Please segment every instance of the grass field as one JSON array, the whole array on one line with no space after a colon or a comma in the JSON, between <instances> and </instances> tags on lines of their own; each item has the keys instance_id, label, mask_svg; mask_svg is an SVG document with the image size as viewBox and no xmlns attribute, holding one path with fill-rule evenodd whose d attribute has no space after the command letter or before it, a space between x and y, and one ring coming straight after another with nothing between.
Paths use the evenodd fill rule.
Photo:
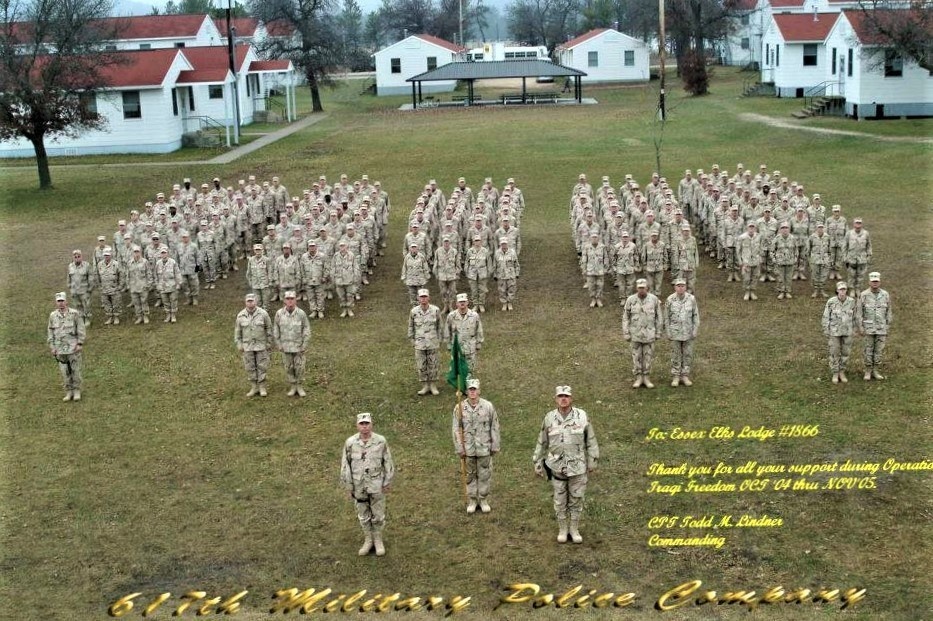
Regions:
<instances>
[{"instance_id":1,"label":"grass field","mask_svg":"<svg viewBox=\"0 0 933 621\"><path fill-rule=\"evenodd\" d=\"M272 591L290 586L412 595L474 596L468 618L749 619L743 606L692 606L663 614L651 609L658 594L693 578L718 591L806 587L867 588L867 600L840 614L838 605L774 605L751 613L757 619L913 620L931 618L931 473L878 473L877 490L659 495L646 493L650 463L805 463L832 461L917 461L931 458L932 277L931 145L796 132L736 120L741 111L788 117L791 102L739 98L742 74L719 69L709 97L693 99L671 88L669 120L662 135L653 115L657 87L593 90L599 106L396 112L406 98L360 98L355 84L328 93L326 120L216 171L180 167L55 168L55 191L37 193L34 169L4 170L0 200L0 336L3 346L0 437L0 619L104 619L107 605L127 593L173 594L155 618L168 618L181 593L202 588L212 596L250 590L239 619L264 619ZM343 172L381 180L393 203L389 247L353 321L314 322L307 400L287 399L281 360L274 358L268 399L247 400L244 373L232 342L233 320L246 290L238 275L202 296L201 307L182 307L177 325L101 326L99 311L87 341L83 402L62 405L57 370L44 345L46 323L73 247L89 249L96 234L111 234L118 218L183 177L280 177L294 195L323 172L333 181ZM810 300L806 283L795 284L796 298L783 304L766 288L759 304L741 303L741 289L706 261L699 272L697 293L702 319L692 389L666 387L668 345L656 347L655 390L633 391L617 305L588 309L569 236L566 199L579 172L620 183L627 172L644 183L657 168L655 144L661 138L660 168L673 182L688 168L768 164L864 221L874 243L874 263L894 301L894 328L888 342L884 382L862 383L860 348L854 347L847 387L831 385L819 323L823 303ZM435 177L447 192L461 174L476 188L485 176L516 178L527 199L517 311L485 314L486 342L480 357L483 392L499 409L504 447L495 464L491 515L466 516L450 434L451 389L434 398L417 398L413 356L405 336L407 295L398 278L405 218L425 180ZM532 475L531 456L541 419L552 406L553 387L572 384L576 405L590 412L602 450L601 470L590 479L581 546L557 545L548 485ZM394 452L398 473L389 501L386 558L358 558L359 526L338 482L340 448L358 411L371 411ZM745 514L783 518L782 528L732 529L722 549L648 547L653 515ZM639 596L631 608L598 612L493 608L505 584L532 581L557 594L575 585ZM819 424L816 438L718 442L650 442L650 428ZM931 136L931 122L838 123L857 131Z\"/></svg>"}]
</instances>

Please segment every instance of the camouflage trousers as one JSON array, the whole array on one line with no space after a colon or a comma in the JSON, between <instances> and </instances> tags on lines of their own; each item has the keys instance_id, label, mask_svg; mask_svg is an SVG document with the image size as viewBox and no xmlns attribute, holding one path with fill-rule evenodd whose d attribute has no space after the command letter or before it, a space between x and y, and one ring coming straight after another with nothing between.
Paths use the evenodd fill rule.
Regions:
<instances>
[{"instance_id":1,"label":"camouflage trousers","mask_svg":"<svg viewBox=\"0 0 933 621\"><path fill-rule=\"evenodd\" d=\"M814 292L822 292L825 286L825 283L827 279L829 269L829 265L825 264L810 264L810 275Z\"/></svg>"},{"instance_id":2,"label":"camouflage trousers","mask_svg":"<svg viewBox=\"0 0 933 621\"><path fill-rule=\"evenodd\" d=\"M413 307L418 304L418 290L424 287L426 285L406 285L408 294L409 304L410 307Z\"/></svg>"},{"instance_id":3,"label":"camouflage trousers","mask_svg":"<svg viewBox=\"0 0 933 621\"><path fill-rule=\"evenodd\" d=\"M85 321L89 321L92 316L91 297L90 292L86 293L71 293L76 307L79 308Z\"/></svg>"},{"instance_id":4,"label":"camouflage trousers","mask_svg":"<svg viewBox=\"0 0 933 621\"><path fill-rule=\"evenodd\" d=\"M498 279L498 286L499 302L502 304L510 303L514 301L515 296L517 289L517 279L511 278L507 279Z\"/></svg>"},{"instance_id":5,"label":"camouflage trousers","mask_svg":"<svg viewBox=\"0 0 933 621\"><path fill-rule=\"evenodd\" d=\"M364 532L372 532L379 533L383 530L386 518L386 497L384 493L369 493L361 492L353 494L358 518L361 526Z\"/></svg>"},{"instance_id":6,"label":"camouflage trousers","mask_svg":"<svg viewBox=\"0 0 933 621\"><path fill-rule=\"evenodd\" d=\"M768 250L762 250L760 266L760 271L761 275L770 278L774 278L775 274L775 267L771 252Z\"/></svg>"},{"instance_id":7,"label":"camouflage trousers","mask_svg":"<svg viewBox=\"0 0 933 621\"><path fill-rule=\"evenodd\" d=\"M851 263L847 265L848 269L848 282L849 290L855 292L856 296L861 291L861 287L865 284L868 267L868 263L853 264Z\"/></svg>"},{"instance_id":8,"label":"camouflage trousers","mask_svg":"<svg viewBox=\"0 0 933 621\"><path fill-rule=\"evenodd\" d=\"M589 291L590 298L596 300L602 300L603 296L604 284L605 278L601 275L586 275L586 284Z\"/></svg>"},{"instance_id":9,"label":"camouflage trousers","mask_svg":"<svg viewBox=\"0 0 933 621\"><path fill-rule=\"evenodd\" d=\"M742 266L742 282L744 291L750 293L755 291L760 275L760 267L757 263L756 265L748 265Z\"/></svg>"},{"instance_id":10,"label":"camouflage trousers","mask_svg":"<svg viewBox=\"0 0 933 621\"><path fill-rule=\"evenodd\" d=\"M190 301L198 296L200 286L198 273L196 271L195 273L182 275L182 290L184 294Z\"/></svg>"},{"instance_id":11,"label":"camouflage trousers","mask_svg":"<svg viewBox=\"0 0 933 621\"><path fill-rule=\"evenodd\" d=\"M302 352L282 352L285 369L288 382L293 385L301 385L304 379L305 371L305 354Z\"/></svg>"},{"instance_id":12,"label":"camouflage trousers","mask_svg":"<svg viewBox=\"0 0 933 621\"><path fill-rule=\"evenodd\" d=\"M829 361L831 372L834 373L845 372L851 350L852 336L828 336L829 354Z\"/></svg>"},{"instance_id":13,"label":"camouflage trousers","mask_svg":"<svg viewBox=\"0 0 933 621\"><path fill-rule=\"evenodd\" d=\"M415 358L419 381L424 382L437 382L439 365L438 360L438 349L415 349Z\"/></svg>"},{"instance_id":14,"label":"camouflage trousers","mask_svg":"<svg viewBox=\"0 0 933 621\"><path fill-rule=\"evenodd\" d=\"M148 291L143 291L139 292L130 292L131 299L131 303L134 308L135 316L140 319L149 315L148 295Z\"/></svg>"},{"instance_id":15,"label":"camouflage trousers","mask_svg":"<svg viewBox=\"0 0 933 621\"><path fill-rule=\"evenodd\" d=\"M830 251L829 266L831 270L836 273L840 273L842 269L843 257L844 255L843 248L839 246L831 246Z\"/></svg>"},{"instance_id":16,"label":"camouflage trousers","mask_svg":"<svg viewBox=\"0 0 933 621\"><path fill-rule=\"evenodd\" d=\"M728 273L733 275L737 278L738 277L739 267L736 249L734 246L724 248L725 256L726 269Z\"/></svg>"},{"instance_id":17,"label":"camouflage trousers","mask_svg":"<svg viewBox=\"0 0 933 621\"><path fill-rule=\"evenodd\" d=\"M219 256L221 268L225 272L230 271L236 262L236 258L237 248L235 243L231 243L225 246Z\"/></svg>"},{"instance_id":18,"label":"camouflage trousers","mask_svg":"<svg viewBox=\"0 0 933 621\"><path fill-rule=\"evenodd\" d=\"M863 355L866 369L870 369L881 365L883 355L886 343L886 335L874 334L867 334L864 336Z\"/></svg>"},{"instance_id":19,"label":"camouflage trousers","mask_svg":"<svg viewBox=\"0 0 933 621\"><path fill-rule=\"evenodd\" d=\"M107 294L101 292L101 303L104 315L109 318L118 317L122 313L123 299L122 291L116 291L118 292Z\"/></svg>"},{"instance_id":20,"label":"camouflage trousers","mask_svg":"<svg viewBox=\"0 0 933 621\"><path fill-rule=\"evenodd\" d=\"M620 299L623 304L627 298L635 293L635 283L637 278L635 273L626 274L618 273L616 275L616 287L618 287Z\"/></svg>"},{"instance_id":21,"label":"camouflage trousers","mask_svg":"<svg viewBox=\"0 0 933 621\"><path fill-rule=\"evenodd\" d=\"M671 373L672 377L688 376L690 375L694 349L694 339L684 341L676 340L671 341Z\"/></svg>"},{"instance_id":22,"label":"camouflage trousers","mask_svg":"<svg viewBox=\"0 0 933 621\"><path fill-rule=\"evenodd\" d=\"M205 282L209 284L216 281L217 260L213 251L201 251L199 255L199 262L205 277Z\"/></svg>"},{"instance_id":23,"label":"camouflage trousers","mask_svg":"<svg viewBox=\"0 0 933 621\"><path fill-rule=\"evenodd\" d=\"M312 313L323 312L325 307L326 289L324 285L306 285L305 290L305 295L308 301L309 309Z\"/></svg>"},{"instance_id":24,"label":"camouflage trousers","mask_svg":"<svg viewBox=\"0 0 933 621\"><path fill-rule=\"evenodd\" d=\"M798 257L797 261L796 270L801 275L805 274L808 265L807 256L807 250L806 246L798 246Z\"/></svg>"},{"instance_id":25,"label":"camouflage trousers","mask_svg":"<svg viewBox=\"0 0 933 621\"><path fill-rule=\"evenodd\" d=\"M572 520L579 519L582 513L587 482L588 478L586 473L580 475L572 476L562 479L555 478L551 480L553 488L553 501L556 515L559 520L568 518Z\"/></svg>"},{"instance_id":26,"label":"camouflage trousers","mask_svg":"<svg viewBox=\"0 0 933 621\"><path fill-rule=\"evenodd\" d=\"M488 497L491 485L492 467L492 456L467 456L464 458L466 463L467 487L467 496L472 500L482 501Z\"/></svg>"},{"instance_id":27,"label":"camouflage trousers","mask_svg":"<svg viewBox=\"0 0 933 621\"><path fill-rule=\"evenodd\" d=\"M470 299L474 307L477 305L485 305L488 292L488 279L486 278L469 279Z\"/></svg>"},{"instance_id":28,"label":"camouflage trousers","mask_svg":"<svg viewBox=\"0 0 933 621\"><path fill-rule=\"evenodd\" d=\"M263 350L259 351L243 351L243 359L248 381L253 382L260 383L265 381L270 361L270 356L268 350Z\"/></svg>"},{"instance_id":29,"label":"camouflage trousers","mask_svg":"<svg viewBox=\"0 0 933 621\"><path fill-rule=\"evenodd\" d=\"M353 308L355 304L355 296L357 287L354 283L350 285L335 285L336 292L340 307L346 309Z\"/></svg>"},{"instance_id":30,"label":"camouflage trousers","mask_svg":"<svg viewBox=\"0 0 933 621\"><path fill-rule=\"evenodd\" d=\"M649 291L657 296L661 296L662 291L664 272L660 271L655 272L649 271L645 271L645 278L647 281Z\"/></svg>"},{"instance_id":31,"label":"camouflage trousers","mask_svg":"<svg viewBox=\"0 0 933 621\"><path fill-rule=\"evenodd\" d=\"M440 302L448 309L453 310L456 306L457 280L439 280L438 281Z\"/></svg>"},{"instance_id":32,"label":"camouflage trousers","mask_svg":"<svg viewBox=\"0 0 933 621\"><path fill-rule=\"evenodd\" d=\"M177 312L178 292L175 288L166 292L160 292L160 296L162 303L162 305L166 313L172 314Z\"/></svg>"},{"instance_id":33,"label":"camouflage trousers","mask_svg":"<svg viewBox=\"0 0 933 621\"><path fill-rule=\"evenodd\" d=\"M776 265L777 285L777 289L779 293L791 293L792 278L795 267L793 264L787 265Z\"/></svg>"},{"instance_id":34,"label":"camouflage trousers","mask_svg":"<svg viewBox=\"0 0 933 621\"><path fill-rule=\"evenodd\" d=\"M631 349L633 369L633 375L637 377L641 375L646 375L650 373L653 357L653 352L654 342L646 343L631 341Z\"/></svg>"},{"instance_id":35,"label":"camouflage trousers","mask_svg":"<svg viewBox=\"0 0 933 621\"><path fill-rule=\"evenodd\" d=\"M252 292L256 297L257 305L267 310L271 301L270 287L261 287L259 288L253 288Z\"/></svg>"},{"instance_id":36,"label":"camouflage trousers","mask_svg":"<svg viewBox=\"0 0 933 621\"><path fill-rule=\"evenodd\" d=\"M82 363L81 351L71 354L59 354L55 356L59 366L59 370L62 377L63 385L65 391L80 390L82 379L81 369Z\"/></svg>"}]
</instances>

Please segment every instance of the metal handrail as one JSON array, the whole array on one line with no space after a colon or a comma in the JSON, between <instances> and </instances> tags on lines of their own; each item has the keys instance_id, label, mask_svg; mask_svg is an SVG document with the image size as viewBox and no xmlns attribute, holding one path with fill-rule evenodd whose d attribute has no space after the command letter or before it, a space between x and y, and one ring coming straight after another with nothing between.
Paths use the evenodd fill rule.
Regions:
<instances>
[{"instance_id":1,"label":"metal handrail","mask_svg":"<svg viewBox=\"0 0 933 621\"><path fill-rule=\"evenodd\" d=\"M838 83L838 80L827 80L804 91L805 104L804 108L808 108L812 103L815 98L826 96L825 91L827 86Z\"/></svg>"}]
</instances>

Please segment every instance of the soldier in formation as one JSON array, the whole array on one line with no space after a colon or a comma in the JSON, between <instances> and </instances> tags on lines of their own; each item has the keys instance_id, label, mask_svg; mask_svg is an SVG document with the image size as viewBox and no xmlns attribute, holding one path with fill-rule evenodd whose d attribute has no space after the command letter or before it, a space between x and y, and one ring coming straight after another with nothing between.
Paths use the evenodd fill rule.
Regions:
<instances>
[{"instance_id":1,"label":"soldier in formation","mask_svg":"<svg viewBox=\"0 0 933 621\"><path fill-rule=\"evenodd\" d=\"M674 281L674 293L668 297L664 306L665 324L668 338L671 342L671 364L672 386L676 387L681 384L688 387L693 384L690 378L694 349L694 342L697 337L700 319L697 303L695 297L687 291L687 285L686 280L680 278Z\"/></svg>"},{"instance_id":2,"label":"soldier in formation","mask_svg":"<svg viewBox=\"0 0 933 621\"><path fill-rule=\"evenodd\" d=\"M293 289L283 292L284 305L276 313L272 323L273 329L273 338L277 348L282 352L283 360L289 385L287 396L305 397L306 393L303 387L303 383L305 372L305 353L310 342L310 323L306 313L297 306L297 294Z\"/></svg>"},{"instance_id":3,"label":"soldier in formation","mask_svg":"<svg viewBox=\"0 0 933 621\"><path fill-rule=\"evenodd\" d=\"M436 385L439 371L439 362L438 355L439 345L443 337L444 326L439 308L430 303L430 292L426 289L417 290L418 304L413 307L409 313L408 336L414 347L416 368L421 387L417 394L421 396L428 394L437 395L439 391Z\"/></svg>"},{"instance_id":4,"label":"soldier in formation","mask_svg":"<svg viewBox=\"0 0 933 621\"><path fill-rule=\"evenodd\" d=\"M360 413L356 418L357 433L346 440L341 458L340 479L350 499L354 502L358 518L364 534L364 542L358 552L359 556L366 556L374 549L376 556L385 556L385 547L383 539L383 531L386 519L386 497L395 474L395 469L390 450L385 438L372 432L372 415L368 413Z\"/></svg>"},{"instance_id":5,"label":"soldier in formation","mask_svg":"<svg viewBox=\"0 0 933 621\"><path fill-rule=\"evenodd\" d=\"M256 294L250 293L245 296L245 308L238 313L235 320L234 342L243 359L248 381L250 382L250 389L245 396L252 397L258 394L262 397L266 397L268 393L265 382L270 360L269 350L275 342L272 321L265 309L259 306Z\"/></svg>"},{"instance_id":6,"label":"soldier in formation","mask_svg":"<svg viewBox=\"0 0 933 621\"><path fill-rule=\"evenodd\" d=\"M851 347L852 339L856 329L856 304L855 299L847 295L847 283L839 281L836 286L836 296L828 299L824 308L822 323L824 335L828 338L830 370L833 374L832 379L833 384L849 382L845 374Z\"/></svg>"},{"instance_id":7,"label":"soldier in formation","mask_svg":"<svg viewBox=\"0 0 933 621\"><path fill-rule=\"evenodd\" d=\"M500 451L500 433L498 415L492 403L480 397L480 383L478 379L472 378L467 381L467 398L454 406L452 418L452 431L455 450L466 466L466 491L468 500L466 510L468 514L474 514L478 507L482 513L488 513L492 510L488 501L492 472L492 458Z\"/></svg>"},{"instance_id":8,"label":"soldier in formation","mask_svg":"<svg viewBox=\"0 0 933 621\"><path fill-rule=\"evenodd\" d=\"M883 380L884 376L879 371L885 347L887 334L893 319L890 296L888 292L881 288L881 276L879 272L871 272L869 276L869 288L861 292L858 299L856 311L856 325L858 332L864 337L864 359L865 369L864 380Z\"/></svg>"},{"instance_id":9,"label":"soldier in formation","mask_svg":"<svg viewBox=\"0 0 933 621\"><path fill-rule=\"evenodd\" d=\"M655 388L650 379L650 372L653 359L654 343L660 335L663 327L663 315L660 299L648 290L648 282L644 279L639 279L636 283L636 293L628 297L623 307L622 324L623 339L630 342L631 348L634 381L633 388L645 387Z\"/></svg>"},{"instance_id":10,"label":"soldier in formation","mask_svg":"<svg viewBox=\"0 0 933 621\"><path fill-rule=\"evenodd\" d=\"M469 298L467 293L456 294L456 307L446 315L445 327L443 336L443 340L452 344L454 335L458 335L458 339L461 351L467 360L470 373L475 375L478 370L478 353L484 341L484 336L482 320L479 313L469 308Z\"/></svg>"},{"instance_id":11,"label":"soldier in formation","mask_svg":"<svg viewBox=\"0 0 933 621\"><path fill-rule=\"evenodd\" d=\"M47 330L47 341L51 354L57 361L62 378L65 395L62 401L81 401L82 367L82 353L86 335L85 325L82 313L68 306L66 292L60 292L55 295L56 308L49 315Z\"/></svg>"}]
</instances>

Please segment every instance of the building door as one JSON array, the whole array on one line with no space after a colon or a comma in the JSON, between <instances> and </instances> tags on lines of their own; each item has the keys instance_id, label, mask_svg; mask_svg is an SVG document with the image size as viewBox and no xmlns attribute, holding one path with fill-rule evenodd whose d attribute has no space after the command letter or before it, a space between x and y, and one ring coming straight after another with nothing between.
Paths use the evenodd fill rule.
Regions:
<instances>
[{"instance_id":1,"label":"building door","mask_svg":"<svg viewBox=\"0 0 933 621\"><path fill-rule=\"evenodd\" d=\"M845 55L840 55L839 62L839 95L843 97L845 96L846 63Z\"/></svg>"}]
</instances>

